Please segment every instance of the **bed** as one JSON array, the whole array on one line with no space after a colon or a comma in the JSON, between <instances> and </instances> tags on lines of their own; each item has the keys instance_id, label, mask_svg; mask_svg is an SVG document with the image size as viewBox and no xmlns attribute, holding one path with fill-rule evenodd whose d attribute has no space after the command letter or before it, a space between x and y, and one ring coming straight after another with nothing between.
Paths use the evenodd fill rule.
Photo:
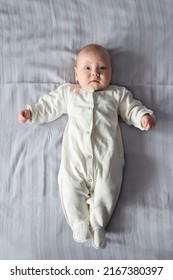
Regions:
<instances>
[{"instance_id":1,"label":"bed","mask_svg":"<svg viewBox=\"0 0 173 280\"><path fill-rule=\"evenodd\" d=\"M173 146L173 97L173 0L147 0L70 0L66 1L58 0L0 0L0 140L0 259L5 260L13 259L23 260L27 259L36 260L108 260L173 259ZM68 82L75 83L74 69L75 55L80 48L88 43L94 43L102 45L109 50L112 60L113 74L111 83L127 87L132 92L134 97L142 101L144 105L154 111L157 121L156 127L148 132L141 131L120 121L124 146L125 163L122 187L117 205L109 223L106 228L108 245L104 250L97 250L92 247L90 242L83 244L76 243L73 239L71 230L67 224L61 206L57 178L61 157L61 145L64 130L68 117L64 115L59 119L47 124L37 125L22 125L18 123L18 112L28 104L36 102L40 96L56 89L58 85Z\"/></svg>"}]
</instances>

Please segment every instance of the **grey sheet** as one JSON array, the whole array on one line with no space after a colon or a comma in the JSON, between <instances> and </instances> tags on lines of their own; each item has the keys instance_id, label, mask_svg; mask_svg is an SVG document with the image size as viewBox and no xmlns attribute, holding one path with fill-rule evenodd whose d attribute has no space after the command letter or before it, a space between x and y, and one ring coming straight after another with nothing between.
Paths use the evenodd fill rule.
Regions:
<instances>
[{"instance_id":1,"label":"grey sheet","mask_svg":"<svg viewBox=\"0 0 173 280\"><path fill-rule=\"evenodd\" d=\"M173 148L173 109L173 0L95 0L91 1L81 0L71 0L67 1L55 0L0 0L0 136L0 259L173 259ZM116 209L107 228L108 247L103 250L95 250L88 241L85 245L76 244L73 240L71 231L65 220L61 207L57 182L57 177L61 156L61 144L63 132L67 119L66 115L49 124L33 126L28 124L24 126L18 124L18 112L29 103L36 102L38 97L54 89L60 84L67 82L75 82L73 69L76 50L89 43L98 43L108 48L112 57L113 71L112 84L123 85L132 91L133 95L154 111L157 119L157 126L150 132L142 132L121 122L126 161L122 189Z\"/></svg>"}]
</instances>

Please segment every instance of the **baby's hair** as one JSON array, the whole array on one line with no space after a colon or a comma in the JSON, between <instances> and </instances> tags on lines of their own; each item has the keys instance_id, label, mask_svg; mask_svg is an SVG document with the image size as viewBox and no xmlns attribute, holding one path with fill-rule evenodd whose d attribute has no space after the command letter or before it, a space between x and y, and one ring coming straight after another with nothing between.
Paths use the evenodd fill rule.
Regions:
<instances>
[{"instance_id":1,"label":"baby's hair","mask_svg":"<svg viewBox=\"0 0 173 280\"><path fill-rule=\"evenodd\" d=\"M111 60L110 57L110 55L107 49L100 45L96 44L89 44L85 46L80 49L76 56L76 63L77 65L77 61L81 53L85 52L89 51L87 52L91 51L95 52L99 52L103 53L109 57L109 60Z\"/></svg>"}]
</instances>

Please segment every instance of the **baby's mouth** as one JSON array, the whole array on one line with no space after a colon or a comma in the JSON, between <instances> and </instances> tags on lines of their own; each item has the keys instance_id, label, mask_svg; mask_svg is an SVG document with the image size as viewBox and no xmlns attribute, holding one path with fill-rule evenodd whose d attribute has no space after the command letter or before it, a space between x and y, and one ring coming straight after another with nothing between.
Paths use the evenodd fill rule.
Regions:
<instances>
[{"instance_id":1,"label":"baby's mouth","mask_svg":"<svg viewBox=\"0 0 173 280\"><path fill-rule=\"evenodd\" d=\"M100 83L99 80L91 80L90 83Z\"/></svg>"}]
</instances>

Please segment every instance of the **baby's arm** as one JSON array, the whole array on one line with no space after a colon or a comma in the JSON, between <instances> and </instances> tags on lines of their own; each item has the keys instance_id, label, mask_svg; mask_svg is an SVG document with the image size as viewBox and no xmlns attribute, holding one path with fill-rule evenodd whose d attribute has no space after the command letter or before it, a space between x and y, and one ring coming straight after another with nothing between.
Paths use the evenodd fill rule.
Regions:
<instances>
[{"instance_id":1,"label":"baby's arm","mask_svg":"<svg viewBox=\"0 0 173 280\"><path fill-rule=\"evenodd\" d=\"M141 120L141 124L144 129L145 130L147 131L155 126L155 118L152 116L148 114L146 114L142 116Z\"/></svg>"},{"instance_id":2,"label":"baby's arm","mask_svg":"<svg viewBox=\"0 0 173 280\"><path fill-rule=\"evenodd\" d=\"M28 121L29 119L31 122L32 118L32 113L29 109L25 109L23 110L19 113L19 117L18 118L20 123L24 123Z\"/></svg>"},{"instance_id":3,"label":"baby's arm","mask_svg":"<svg viewBox=\"0 0 173 280\"><path fill-rule=\"evenodd\" d=\"M30 105L27 105L26 109L22 110L19 114L19 121L20 123L24 123L28 121L33 124L37 124L46 123L54 120L58 118L63 114L67 114L67 92L69 91L68 84L64 84L66 85L59 86L56 90L49 93L39 98L38 102Z\"/></svg>"},{"instance_id":4,"label":"baby's arm","mask_svg":"<svg viewBox=\"0 0 173 280\"><path fill-rule=\"evenodd\" d=\"M119 108L119 114L124 121L129 125L133 125L138 128L142 130L149 130L150 128L154 127L155 123L155 119L154 115L152 111L143 106L141 102L133 98L132 94L125 88L119 88L121 89L120 93Z\"/></svg>"}]
</instances>

